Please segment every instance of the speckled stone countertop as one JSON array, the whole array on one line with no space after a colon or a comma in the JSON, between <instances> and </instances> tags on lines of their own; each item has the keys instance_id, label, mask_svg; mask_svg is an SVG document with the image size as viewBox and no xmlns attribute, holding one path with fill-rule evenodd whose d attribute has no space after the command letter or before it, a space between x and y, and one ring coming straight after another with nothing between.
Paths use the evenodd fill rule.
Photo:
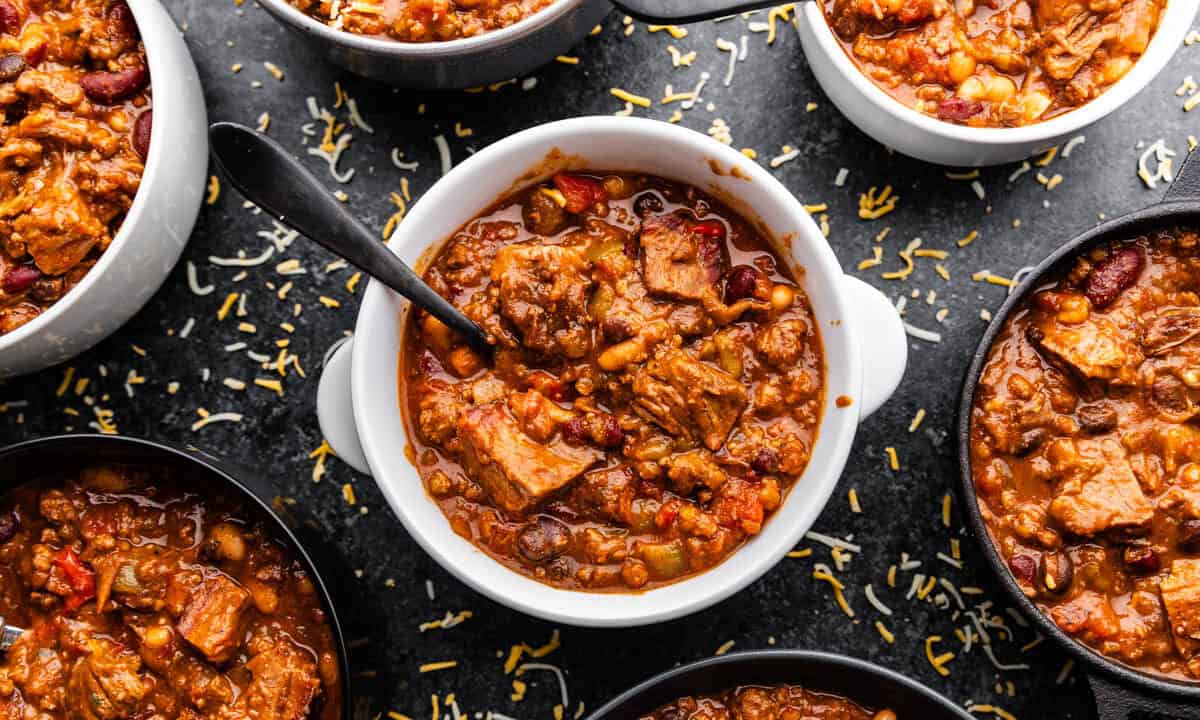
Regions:
<instances>
[{"instance_id":1,"label":"speckled stone countertop","mask_svg":"<svg viewBox=\"0 0 1200 720\"><path fill-rule=\"evenodd\" d=\"M368 224L380 230L397 208L389 198L406 179L414 200L439 177L434 135L445 135L456 160L510 133L553 119L622 110L608 89L616 86L657 99L654 106L634 113L667 120L679 105L659 105L666 84L685 91L710 72L702 102L683 116L682 124L706 132L718 118L727 122L735 148L754 148L764 165L790 144L800 154L772 171L805 203L827 203L831 244L848 271L907 301L906 320L943 334L940 345L911 339L908 375L893 400L863 425L841 484L814 529L858 542L863 549L840 575L857 618L850 621L834 603L829 585L811 578L814 559L829 562L827 547L811 542L815 558L785 560L751 587L706 612L659 626L622 631L561 628L561 647L543 658L565 672L569 717L674 664L704 658L732 641L732 650L773 647L828 649L875 661L927 684L960 703L992 703L1020 718L1089 718L1095 715L1085 679L1078 671L1060 675L1066 658L1046 642L1022 652L1036 637L1011 619L1003 596L990 580L975 540L961 529L960 497L953 497L952 527L942 526L941 499L955 488L953 417L961 376L984 327L979 311L999 306L1006 288L970 279L979 269L1010 277L1104 215L1112 216L1157 202L1165 188L1148 189L1136 176L1138 156L1159 137L1182 156L1197 122L1174 93L1184 76L1200 68L1200 44L1181 48L1160 78L1124 108L1090 130L1070 155L1009 181L1017 165L984 170L978 178L985 197L938 168L887 152L846 122L815 85L792 27L782 24L772 46L743 19L697 25L681 40L610 15L600 32L572 52L578 65L551 63L529 81L479 93L412 93L362 81L326 64L252 2L228 0L168 0L167 6L184 32L205 84L210 119L255 124L269 112L269 133L304 157ZM331 458L319 483L314 483L311 452L323 443L313 410L321 359L328 347L353 329L359 295L346 290L352 270L326 270L333 257L303 240L249 270L218 267L208 257L258 256L269 244L272 221L243 207L242 198L224 191L201 215L185 257L215 290L205 297L192 294L182 261L160 293L124 329L70 364L97 404L112 410L120 433L188 442L261 471L315 518L330 547L344 557L349 580L339 583L344 614L367 622L375 659L359 663L372 713L391 710L415 718L430 718L432 694L454 693L461 711L550 720L561 698L554 674L530 671L525 699L517 703L502 661L513 644L543 645L556 628L510 611L466 589L424 554L395 520L372 481ZM931 602L905 601L913 573L900 572L896 589L886 588L886 572L905 553L924 564L914 572L950 577L957 586L975 586L1014 631L1012 640L992 639L997 661L1029 668L1002 671L977 647L964 654L954 631L968 622ZM67 431L84 431L93 410L72 390L57 398L65 367L0 383L0 439L9 442ZM356 128L340 167L356 169L352 182L336 184L319 158L303 155L308 97L347 120L346 108L335 109L335 81L353 98L373 133ZM307 377L288 371L283 396L259 387L231 390L221 380L273 376L231 343L275 357L275 340L287 336ZM948 249L946 281L925 258L904 281L883 281L879 273L902 266L896 253L918 236L926 247ZM896 211L874 222L856 218L859 194L890 183L900 197ZM924 640L935 633L945 639L936 649L958 653L942 678L925 659ZM715 48L718 36L739 43L745 35L749 53L725 87L728 54ZM243 421L190 430L199 408L243 413ZM230 292L248 293L245 318L217 319L217 310ZM418 624L467 609L474 615L453 629L419 632ZM883 619L867 602L862 588L870 582L897 615ZM856 271L885 226L883 266ZM953 537L962 539L962 570L937 559ZM692 66L673 68L667 46L698 52ZM282 278L275 263L295 258L308 274ZM455 669L420 674L420 664L455 659ZM389 159L393 147L420 167L404 172ZM884 447L895 446L902 469L889 470ZM896 637L886 645L874 626L882 618ZM295 283L284 302L273 292L289 279ZM863 512L852 513L846 495L854 488ZM955 243L975 229L979 238L963 249ZM1050 191L1037 177L1063 176ZM255 324L257 333L238 332L241 319ZM918 430L908 428L920 408L926 413ZM357 505L346 503L344 485L352 486ZM849 170L844 186L834 185L840 168ZM341 307L325 308L319 296L337 299ZM277 80L263 62L283 70Z\"/></svg>"}]
</instances>

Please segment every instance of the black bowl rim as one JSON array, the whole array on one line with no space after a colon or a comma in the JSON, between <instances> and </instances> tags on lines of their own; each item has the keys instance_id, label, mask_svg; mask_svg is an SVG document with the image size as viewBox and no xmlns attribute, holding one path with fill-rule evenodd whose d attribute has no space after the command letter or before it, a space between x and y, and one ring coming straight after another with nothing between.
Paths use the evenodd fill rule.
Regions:
<instances>
[{"instance_id":1,"label":"black bowl rim","mask_svg":"<svg viewBox=\"0 0 1200 720\"><path fill-rule=\"evenodd\" d=\"M128 436L90 433L45 436L0 447L0 465L5 459L21 453L46 451L60 445L91 443L100 442L119 447L130 447L161 453L169 458L185 462L221 479L239 490L242 496L250 500L262 510L265 517L270 518L282 538L286 539L292 550L309 571L324 603L338 655L342 701L340 718L348 720L353 717L353 698L347 647L342 627L326 583L312 557L297 536L268 503L253 492L236 476L221 466L216 458L191 445L179 446L170 443ZM4 495L4 488L0 488L0 495Z\"/></svg>"},{"instance_id":2,"label":"black bowl rim","mask_svg":"<svg viewBox=\"0 0 1200 720\"><path fill-rule=\"evenodd\" d=\"M970 526L996 578L1035 628L1053 640L1072 657L1092 671L1125 685L1176 698L1200 699L1200 682L1192 683L1154 676L1108 657L1066 634L1022 592L1000 554L982 518L975 491L970 458L970 431L972 408L979 379L991 348L1009 316L1040 285L1043 278L1057 270L1067 260L1100 243L1112 240L1130 239L1144 232L1200 220L1200 201L1184 200L1165 202L1106 221L1076 236L1059 247L1034 267L994 314L973 355L962 386L956 424L961 488Z\"/></svg>"},{"instance_id":3,"label":"black bowl rim","mask_svg":"<svg viewBox=\"0 0 1200 720\"><path fill-rule=\"evenodd\" d=\"M839 667L858 674L898 685L944 710L965 720L971 720L971 716L960 707L930 688L897 672L867 661L839 654L822 651L790 649L762 649L736 652L704 659L672 668L643 681L609 701L590 715L588 720L605 720L624 705L636 701L662 684L680 677L714 668L765 661L782 663L802 661ZM630 720L624 716L613 716L610 720ZM823 692L820 687L812 687L813 692Z\"/></svg>"}]
</instances>

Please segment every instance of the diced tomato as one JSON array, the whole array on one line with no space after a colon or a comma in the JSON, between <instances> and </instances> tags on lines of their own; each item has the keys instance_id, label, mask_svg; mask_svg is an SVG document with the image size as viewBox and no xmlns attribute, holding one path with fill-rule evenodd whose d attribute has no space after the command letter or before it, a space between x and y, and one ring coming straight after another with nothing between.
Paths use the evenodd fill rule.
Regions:
<instances>
[{"instance_id":1,"label":"diced tomato","mask_svg":"<svg viewBox=\"0 0 1200 720\"><path fill-rule=\"evenodd\" d=\"M979 113L984 109L981 101L967 100L957 96L953 96L944 100L938 105L937 114L940 119L962 122Z\"/></svg>"},{"instance_id":2,"label":"diced tomato","mask_svg":"<svg viewBox=\"0 0 1200 720\"><path fill-rule=\"evenodd\" d=\"M95 573L83 563L74 549L68 546L64 548L55 554L52 561L55 567L59 568L74 592L65 599L65 608L69 611L76 610L89 600L95 597Z\"/></svg>"},{"instance_id":3,"label":"diced tomato","mask_svg":"<svg viewBox=\"0 0 1200 720\"><path fill-rule=\"evenodd\" d=\"M726 234L726 230L724 224L717 220L706 220L692 224L692 231L707 238L715 240L723 240Z\"/></svg>"},{"instance_id":4,"label":"diced tomato","mask_svg":"<svg viewBox=\"0 0 1200 720\"><path fill-rule=\"evenodd\" d=\"M552 178L552 182L565 198L566 202L565 209L572 213L581 213L596 204L606 200L607 196L600 182L596 180L585 176L565 173L559 173Z\"/></svg>"}]
</instances>

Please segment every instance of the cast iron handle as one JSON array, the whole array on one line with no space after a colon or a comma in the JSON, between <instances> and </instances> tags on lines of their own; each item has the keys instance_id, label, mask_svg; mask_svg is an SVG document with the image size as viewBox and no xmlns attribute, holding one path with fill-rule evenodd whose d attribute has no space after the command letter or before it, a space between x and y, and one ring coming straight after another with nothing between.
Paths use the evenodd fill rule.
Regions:
<instances>
[{"instance_id":1,"label":"cast iron handle","mask_svg":"<svg viewBox=\"0 0 1200 720\"><path fill-rule=\"evenodd\" d=\"M23 629L5 624L4 616L0 616L0 652L4 652L11 648L18 638L24 633Z\"/></svg>"},{"instance_id":2,"label":"cast iron handle","mask_svg":"<svg viewBox=\"0 0 1200 720\"><path fill-rule=\"evenodd\" d=\"M1098 716L1102 720L1200 720L1200 705L1166 699L1130 689L1095 675L1089 675L1087 679L1092 689Z\"/></svg>"},{"instance_id":3,"label":"cast iron handle","mask_svg":"<svg viewBox=\"0 0 1200 720\"><path fill-rule=\"evenodd\" d=\"M613 0L614 5L639 21L655 23L691 23L723 17L747 11L763 9L780 4L778 0Z\"/></svg>"},{"instance_id":4,"label":"cast iron handle","mask_svg":"<svg viewBox=\"0 0 1200 720\"><path fill-rule=\"evenodd\" d=\"M1184 160L1174 180L1164 196L1164 202L1200 201L1200 162L1197 158L1198 153L1191 152Z\"/></svg>"},{"instance_id":5,"label":"cast iron handle","mask_svg":"<svg viewBox=\"0 0 1200 720\"><path fill-rule=\"evenodd\" d=\"M344 204L336 200L320 181L278 143L259 132L238 124L219 121L210 127L211 147L218 166L241 193L281 222L338 255L425 310L455 331L477 350L490 355L491 348L482 329L426 284L417 273L390 251L382 241L351 214Z\"/></svg>"}]
</instances>

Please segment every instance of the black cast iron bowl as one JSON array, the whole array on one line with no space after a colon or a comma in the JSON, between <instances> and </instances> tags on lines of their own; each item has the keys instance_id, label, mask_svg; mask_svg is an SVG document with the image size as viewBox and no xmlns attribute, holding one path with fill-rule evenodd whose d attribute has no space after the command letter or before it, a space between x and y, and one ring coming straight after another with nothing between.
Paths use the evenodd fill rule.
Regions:
<instances>
[{"instance_id":1,"label":"black cast iron bowl","mask_svg":"<svg viewBox=\"0 0 1200 720\"><path fill-rule=\"evenodd\" d=\"M98 461L144 464L179 468L190 475L236 490L245 500L248 506L273 528L274 536L286 545L307 570L323 602L339 659L341 678L341 719L348 720L356 719L356 705L345 638L328 585L331 575L331 559L311 538L311 528L305 528L291 513L276 511L272 502L277 496L272 486L260 477L232 466L195 448L121 436L80 434L47 437L23 442L0 449L0 493L55 470L75 468ZM365 707L358 702L358 717L365 717ZM318 548L311 554L308 548Z\"/></svg>"},{"instance_id":2,"label":"black cast iron bowl","mask_svg":"<svg viewBox=\"0 0 1200 720\"><path fill-rule=\"evenodd\" d=\"M794 650L763 650L733 653L700 661L672 669L650 679L625 692L593 713L588 720L635 720L678 698L689 695L719 693L738 686L757 685L796 684L812 691L836 694L875 709L891 708L901 719L926 720L969 720L971 716L937 693L901 675L865 661L823 652Z\"/></svg>"},{"instance_id":3,"label":"black cast iron bowl","mask_svg":"<svg viewBox=\"0 0 1200 720\"><path fill-rule=\"evenodd\" d=\"M414 43L361 35L333 28L303 13L286 0L260 0L260 4L283 25L304 38L331 62L351 72L397 87L442 90L476 87L524 76L582 41L613 8L608 0L561 0L510 26L471 37L445 41Z\"/></svg>"},{"instance_id":4,"label":"black cast iron bowl","mask_svg":"<svg viewBox=\"0 0 1200 720\"><path fill-rule=\"evenodd\" d=\"M1094 694L1099 717L1103 720L1200 720L1200 683L1184 683L1146 674L1105 656L1068 636L1023 593L991 539L978 505L970 461L970 427L976 388L991 348L1010 314L1049 277L1053 277L1078 255L1106 242L1132 239L1149 231L1177 226L1200 227L1200 160L1194 153L1185 162L1161 203L1102 223L1066 242L1036 266L1021 282L995 314L971 360L961 394L956 427L962 492L970 526L1000 584L1037 630L1053 640L1084 669Z\"/></svg>"}]
</instances>

